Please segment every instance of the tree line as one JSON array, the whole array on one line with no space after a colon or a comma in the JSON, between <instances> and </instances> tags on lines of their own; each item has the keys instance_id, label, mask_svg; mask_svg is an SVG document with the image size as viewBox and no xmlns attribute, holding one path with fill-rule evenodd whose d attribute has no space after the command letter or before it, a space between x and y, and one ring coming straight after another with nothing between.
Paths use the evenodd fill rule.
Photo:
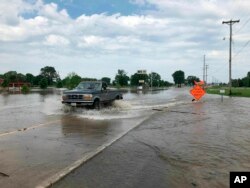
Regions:
<instances>
[{"instance_id":1,"label":"tree line","mask_svg":"<svg viewBox=\"0 0 250 188\"><path fill-rule=\"evenodd\" d=\"M232 82L232 86L235 87L250 87L250 71L249 71L246 76L246 77L241 78L237 79L233 79Z\"/></svg>"},{"instance_id":2,"label":"tree line","mask_svg":"<svg viewBox=\"0 0 250 188\"><path fill-rule=\"evenodd\" d=\"M43 68L41 68L40 73L39 75L35 76L33 74L29 73L25 74L25 75L21 73L17 73L16 71L9 71L1 75L0 73L0 78L2 78L4 80L2 84L2 87L8 87L10 83L17 83L19 82L28 83L32 86L39 86L44 89L50 86L57 84L60 86L60 77L58 73L56 71L54 67L51 67L47 66Z\"/></svg>"},{"instance_id":3,"label":"tree line","mask_svg":"<svg viewBox=\"0 0 250 188\"><path fill-rule=\"evenodd\" d=\"M30 73L25 74L18 73L15 71L10 71L4 74L0 74L0 77L5 81L2 83L2 87L8 87L10 83L17 82L25 82L29 83L32 87L36 86L44 89L50 86L60 88L65 87L69 89L75 88L81 81L96 81L96 78L92 78L82 77L77 74L73 72L68 74L64 79L61 79L59 74L54 67L46 66L40 69L40 73L36 76ZM130 76L123 70L120 69L115 76L115 78L111 83L111 78L107 77L100 78L101 80L106 82L107 84L119 87L130 86L137 86L141 84L147 87L168 87L174 84L167 81L163 80L159 74L155 72L152 72L148 74L141 74L137 72ZM185 75L183 71L179 70L172 74L174 83L180 87L184 83L192 85L194 81L200 81L196 76L189 76L185 80Z\"/></svg>"}]
</instances>

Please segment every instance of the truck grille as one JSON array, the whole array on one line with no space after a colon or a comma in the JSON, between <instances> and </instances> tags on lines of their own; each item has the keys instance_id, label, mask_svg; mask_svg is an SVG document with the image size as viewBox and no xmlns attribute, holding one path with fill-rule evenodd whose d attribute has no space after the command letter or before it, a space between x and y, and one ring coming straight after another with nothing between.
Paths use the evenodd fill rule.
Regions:
<instances>
[{"instance_id":1,"label":"truck grille","mask_svg":"<svg viewBox=\"0 0 250 188\"><path fill-rule=\"evenodd\" d=\"M79 99L83 99L83 96L81 95L67 95L67 98L70 99L76 100Z\"/></svg>"}]
</instances>

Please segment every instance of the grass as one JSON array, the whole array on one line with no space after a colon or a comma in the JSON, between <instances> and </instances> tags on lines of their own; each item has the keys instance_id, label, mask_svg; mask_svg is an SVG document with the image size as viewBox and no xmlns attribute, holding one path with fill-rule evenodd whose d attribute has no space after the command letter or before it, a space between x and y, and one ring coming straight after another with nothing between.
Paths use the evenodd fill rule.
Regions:
<instances>
[{"instance_id":1,"label":"grass","mask_svg":"<svg viewBox=\"0 0 250 188\"><path fill-rule=\"evenodd\" d=\"M232 87L231 92L232 90L232 95L230 96L246 97L250 97L250 88L242 87ZM206 89L206 92L209 94L220 94L220 90L225 90L225 94L223 95L229 95L229 88L227 87L221 87L215 86L217 87L210 87Z\"/></svg>"}]
</instances>

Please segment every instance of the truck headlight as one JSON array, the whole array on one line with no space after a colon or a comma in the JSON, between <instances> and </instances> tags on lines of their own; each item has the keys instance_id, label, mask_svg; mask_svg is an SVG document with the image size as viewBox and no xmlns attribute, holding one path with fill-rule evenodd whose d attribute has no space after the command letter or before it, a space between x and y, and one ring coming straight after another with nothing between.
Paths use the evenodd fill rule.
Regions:
<instances>
[{"instance_id":1,"label":"truck headlight","mask_svg":"<svg viewBox=\"0 0 250 188\"><path fill-rule=\"evenodd\" d=\"M92 94L84 94L83 96L84 100L88 100L86 101L92 100L92 96L93 98Z\"/></svg>"},{"instance_id":2,"label":"truck headlight","mask_svg":"<svg viewBox=\"0 0 250 188\"><path fill-rule=\"evenodd\" d=\"M67 95L62 95L62 100L66 100L67 99Z\"/></svg>"}]
</instances>

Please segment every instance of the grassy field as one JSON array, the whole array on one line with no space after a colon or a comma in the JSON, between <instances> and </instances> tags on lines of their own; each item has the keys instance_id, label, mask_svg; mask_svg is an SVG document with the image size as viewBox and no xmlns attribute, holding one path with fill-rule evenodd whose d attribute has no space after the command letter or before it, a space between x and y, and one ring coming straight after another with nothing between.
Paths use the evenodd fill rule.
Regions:
<instances>
[{"instance_id":1,"label":"grassy field","mask_svg":"<svg viewBox=\"0 0 250 188\"><path fill-rule=\"evenodd\" d=\"M232 87L232 96L245 97L250 97L250 88L238 87L236 88ZM220 90L225 90L225 94L223 95L229 95L229 89L230 88L226 87L212 86L214 87L210 87L206 89L206 92L209 94L220 94Z\"/></svg>"}]
</instances>

